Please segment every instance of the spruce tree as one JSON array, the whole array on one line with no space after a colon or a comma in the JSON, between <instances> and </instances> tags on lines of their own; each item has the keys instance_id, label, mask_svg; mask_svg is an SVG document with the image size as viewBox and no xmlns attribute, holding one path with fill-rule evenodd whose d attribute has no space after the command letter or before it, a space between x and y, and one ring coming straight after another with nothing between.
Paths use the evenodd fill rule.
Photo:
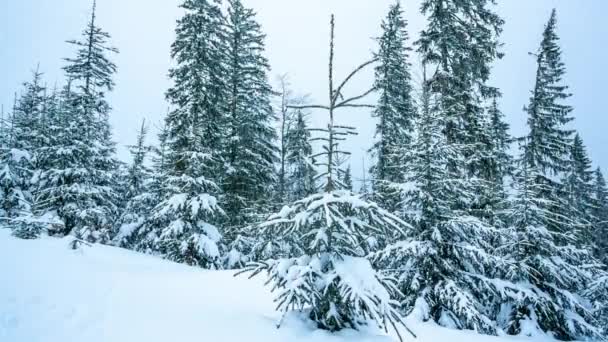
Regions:
<instances>
[{"instance_id":1,"label":"spruce tree","mask_svg":"<svg viewBox=\"0 0 608 342\"><path fill-rule=\"evenodd\" d=\"M539 50L536 54L537 60L537 68L535 84L530 101L527 107L529 132L526 138L529 151L527 155L528 166L539 170L536 181L545 191L538 195L548 202L553 203L553 207L547 209L552 211L555 217L562 217L562 220L554 220L548 225L550 229L571 237L575 233L572 229L572 221L562 214L567 212L566 204L560 199L559 192L561 185L553 176L558 176L568 170L568 154L571 144L573 132L565 126L572 120L570 114L574 108L563 102L572 95L567 92L568 88L564 83L565 66L561 59L561 49L556 31L557 19L556 11L553 10L549 20L545 27ZM563 240L561 244L567 244Z\"/></svg>"},{"instance_id":2,"label":"spruce tree","mask_svg":"<svg viewBox=\"0 0 608 342\"><path fill-rule=\"evenodd\" d=\"M495 0L467 0L463 1L425 0L422 4L422 11L428 18L427 28L421 32L420 38L416 43L424 65L430 70L435 70L430 80L430 91L438 96L438 108L444 118L444 133L452 149L459 149L447 165L455 177L461 180L461 188L466 188L473 193L482 193L488 183L483 174L485 161L490 157L487 141L490 135L484 121L484 100L489 96L495 94L496 90L486 84L490 75L492 62L502 56L498 36L502 31L503 21L494 11ZM484 218L484 203L480 203L476 198L465 197L459 199L452 205L454 209L465 210L479 218Z\"/></svg>"},{"instance_id":3,"label":"spruce tree","mask_svg":"<svg viewBox=\"0 0 608 342\"><path fill-rule=\"evenodd\" d=\"M458 160L460 149L449 143L445 133L446 119L441 109L441 96L430 91L431 83L425 80L420 106L420 116L416 123L417 131L412 149L408 156L410 162L406 172L406 181L402 189L404 201L404 215L414 227L406 231L406 237L393 243L371 257L380 268L388 270L399 280L398 286L402 293L401 306L403 313L424 321L433 320L441 325L458 329L473 329L481 333L496 334L499 329L494 321L503 289L498 286L495 277L496 271L505 267L506 263L494 250L494 242L502 240L502 232L474 217L455 210L454 206L459 200L473 198L472 194L464 187L458 173L448 166L451 161Z\"/></svg>"},{"instance_id":4,"label":"spruce tree","mask_svg":"<svg viewBox=\"0 0 608 342\"><path fill-rule=\"evenodd\" d=\"M294 106L298 108L324 108L330 113L327 129L318 130L325 135L319 139L324 142L323 152L318 157L322 160L324 185L323 191L303 198L294 202L255 227L269 243L273 242L289 246L285 255L277 259L252 264L246 270L253 271L252 277L265 271L274 287L280 289L277 298L278 308L286 313L294 309L305 310L308 317L321 329L336 331L346 328L360 328L370 317L378 326L386 328L388 324L403 323L395 307L396 302L390 298L395 294L391 280L377 274L365 256L388 239L402 235L406 224L395 216L347 190L341 190L338 178L338 159L346 153L339 150L337 145L352 129L334 124L335 113L340 109L362 105L354 102L364 96L341 98L341 90L354 75L372 62L364 63L353 71L338 87L334 87L334 19L332 15L331 23L329 73L329 103L325 105Z\"/></svg>"},{"instance_id":5,"label":"spruce tree","mask_svg":"<svg viewBox=\"0 0 608 342\"><path fill-rule=\"evenodd\" d=\"M492 10L493 0L479 0L424 0L421 11L428 17L428 24L416 44L421 55L425 73L416 140L410 152L405 182L401 186L404 200L405 216L415 227L406 232L406 238L390 245L373 257L378 265L395 273L399 280L399 288L403 292L402 311L423 320L433 320L444 326L460 329L470 329L489 334L495 334L499 331L494 320L498 308L502 290L495 281L496 271L504 267L505 261L495 254L494 243L502 239L502 233L488 223L480 213L479 194L486 192L487 182L482 176L482 164L489 155L489 121L483 107L487 96L497 92L486 84L489 77L492 61L500 56L497 38L502 29L503 20ZM432 71L427 81L426 69Z\"/></svg>"},{"instance_id":6,"label":"spruce tree","mask_svg":"<svg viewBox=\"0 0 608 342\"><path fill-rule=\"evenodd\" d=\"M144 119L137 135L136 145L128 146L132 157L132 162L127 168L121 184L124 188L123 192L124 200L124 211L117 223L117 230L114 239L117 244L131 248L136 241L134 234L143 224L147 215L156 203L157 197L151 192L152 176L152 171L147 164L149 155L151 148L146 143L146 138L149 131Z\"/></svg>"},{"instance_id":7,"label":"spruce tree","mask_svg":"<svg viewBox=\"0 0 608 342\"><path fill-rule=\"evenodd\" d=\"M505 118L499 107L498 100L499 94L495 94L492 98L490 103L484 116L483 126L486 133L483 143L483 148L486 153L479 166L482 168L478 173L483 181L478 202L478 207L477 216L483 219L489 224L496 227L505 227L507 223L506 213L509 207L506 183L513 173L513 158L510 153L511 144L513 141L509 133L509 124L505 122Z\"/></svg>"},{"instance_id":8,"label":"spruce tree","mask_svg":"<svg viewBox=\"0 0 608 342\"><path fill-rule=\"evenodd\" d=\"M223 213L218 204L217 196L219 192L218 184L220 165L219 147L222 142L224 99L224 80L223 55L224 51L222 17L218 2L202 0L185 0L181 6L186 12L177 24L176 40L172 46L172 55L178 65L169 72L174 84L167 93L167 99L176 107L165 118L165 130L161 136L162 155L157 167L154 183L160 188L156 190L159 195L158 201L144 223L135 233L138 237L137 250L158 254L171 260L207 268L216 268L220 266L222 232L216 226Z\"/></svg>"},{"instance_id":9,"label":"spruce tree","mask_svg":"<svg viewBox=\"0 0 608 342\"><path fill-rule=\"evenodd\" d=\"M287 191L287 199L291 203L299 199L304 198L317 192L316 181L316 171L314 167L312 157L313 153L313 149L310 142L311 138L311 133L308 126L306 113L301 109L297 109L295 113L295 117L288 129L286 136L286 160L287 168L286 183L288 184Z\"/></svg>"},{"instance_id":10,"label":"spruce tree","mask_svg":"<svg viewBox=\"0 0 608 342\"><path fill-rule=\"evenodd\" d=\"M35 158L40 142L40 131L43 118L44 104L46 100L45 88L41 83L42 74L37 69L33 74L32 80L25 83L22 95L17 99L10 119L8 133L8 140L1 151L0 174L0 207L2 220L14 229L13 233L17 236L23 238L36 238L40 232L39 226L35 226L28 223L31 219L31 207L32 203L31 180L35 172Z\"/></svg>"},{"instance_id":11,"label":"spruce tree","mask_svg":"<svg viewBox=\"0 0 608 342\"><path fill-rule=\"evenodd\" d=\"M575 245L577 232L584 220L587 204L574 187L583 186L581 191L587 193L587 170L589 166L581 139L573 145L571 137L572 133L565 125L572 120L569 115L573 108L562 102L570 96L562 79L565 72L556 32L556 13L554 9L543 33L543 38L537 56L537 74L529 106L527 107L529 132L521 141L523 149L518 165L516 184L518 195L512 209L511 230L515 248L510 248L507 256L514 262L506 276L518 286L508 302L509 318L505 328L509 334L533 334L540 331L549 332L560 339L571 340L597 337L599 333L589 312L582 294L592 278L601 272L587 249ZM565 176L565 182L560 182L556 176Z\"/></svg>"},{"instance_id":12,"label":"spruce tree","mask_svg":"<svg viewBox=\"0 0 608 342\"><path fill-rule=\"evenodd\" d=\"M77 48L75 57L66 59L68 64L63 68L70 83L62 94L61 116L63 121L51 150L47 151L47 158L57 158L53 163L57 166L41 172L37 197L45 212L54 212L63 222L63 227L53 233L63 235L71 234L79 240L91 242L105 242L109 241L117 210L117 197L112 186L117 164L114 154L115 150L111 137L108 116L111 109L106 99L106 91L111 91L115 85L112 79L117 66L109 59L109 55L119 52L107 44L111 36L96 25L96 3L94 2L90 19L83 33L81 41L75 40L67 42Z\"/></svg>"},{"instance_id":13,"label":"spruce tree","mask_svg":"<svg viewBox=\"0 0 608 342\"><path fill-rule=\"evenodd\" d=\"M585 301L581 295L594 276L603 272L594 265L587 250L570 245L563 246L558 243L560 234L550 229L550 225L555 216L548 208L554 207L543 197L543 193L549 192L551 184L537 181L544 174L539 167L529 164L531 149L524 143L516 177L515 188L517 192L513 205L510 231L512 240L507 243L512 264L505 276L516 285L507 291L507 301L502 306L508 310L508 320L502 323L507 333L517 335L535 335L541 332L547 332L562 340L570 340L600 337L600 333Z\"/></svg>"},{"instance_id":14,"label":"spruce tree","mask_svg":"<svg viewBox=\"0 0 608 342\"><path fill-rule=\"evenodd\" d=\"M344 189L348 191L353 191L353 184L351 167L352 166L348 165L344 173L344 175L342 179L342 183L344 184Z\"/></svg>"},{"instance_id":15,"label":"spruce tree","mask_svg":"<svg viewBox=\"0 0 608 342\"><path fill-rule=\"evenodd\" d=\"M592 194L593 202L592 215L594 231L593 236L594 246L593 250L596 257L607 265L608 265L608 188L604 177L600 168L597 168L594 173Z\"/></svg>"},{"instance_id":16,"label":"spruce tree","mask_svg":"<svg viewBox=\"0 0 608 342\"><path fill-rule=\"evenodd\" d=\"M568 155L568 165L562 181L560 193L565 198L566 206L569 211L569 215L570 219L573 224L573 229L577 229L577 237L580 244L590 248L594 244L593 237L594 232L593 227L593 209L594 205L593 196L593 173L591 161L587 155L586 149L579 134L576 134Z\"/></svg>"},{"instance_id":17,"label":"spruce tree","mask_svg":"<svg viewBox=\"0 0 608 342\"><path fill-rule=\"evenodd\" d=\"M391 5L387 18L382 23L382 36L378 39L379 45L379 50L376 55L379 62L375 71L375 90L379 92L379 102L373 114L378 120L376 127L376 141L371 151L377 160L371 169L375 200L384 208L392 212L397 211L400 198L398 189L393 186L403 183L403 168L407 162L404 156L412 142L413 122L416 115L412 93L409 59L409 49L406 45L408 38L406 30L407 24L404 18L400 2Z\"/></svg>"},{"instance_id":18,"label":"spruce tree","mask_svg":"<svg viewBox=\"0 0 608 342\"><path fill-rule=\"evenodd\" d=\"M274 118L271 103L272 89L268 81L269 64L264 54L264 35L252 9L245 8L240 0L228 0L227 31L228 53L227 60L228 104L226 134L226 145L223 150L226 163L226 173L222 183L223 197L223 207L226 212L229 226L237 229L251 222L255 216L269 209L273 187L276 182L274 164L278 159L275 145L276 135L273 124Z\"/></svg>"}]
</instances>

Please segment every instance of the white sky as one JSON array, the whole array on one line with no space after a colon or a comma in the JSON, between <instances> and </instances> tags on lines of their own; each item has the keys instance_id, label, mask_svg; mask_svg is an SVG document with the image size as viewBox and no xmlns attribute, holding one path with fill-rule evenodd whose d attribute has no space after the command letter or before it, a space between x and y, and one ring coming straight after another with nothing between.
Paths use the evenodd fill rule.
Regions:
<instances>
[{"instance_id":1,"label":"white sky","mask_svg":"<svg viewBox=\"0 0 608 342\"><path fill-rule=\"evenodd\" d=\"M603 147L608 145L608 134L604 133L608 120L603 104L605 93L604 81L608 78L608 72L604 66L608 52L605 44L608 33L605 16L608 11L608 0L499 0L499 12L507 22L502 39L507 57L496 63L492 83L503 91L504 97L501 106L508 118L515 136L525 133L525 114L522 110L528 99L534 76L534 59L527 54L537 48L543 27L552 7L558 8L559 30L568 72L567 81L574 95L570 103L575 106L575 128L580 131L595 163L607 167L608 157ZM338 76L347 74L355 66L368 59L375 44L372 38L379 34L381 21L393 0L243 0L246 5L256 10L267 37L267 54L272 66L272 81L279 74L288 73L295 92L310 94L314 102L326 101L328 23L331 12L336 15L336 59ZM171 62L169 53L174 34L175 20L179 17L178 0L98 0L99 20L102 27L112 35L112 44L122 52L114 58L120 70L115 79L117 86L109 99L114 109L111 118L121 158L127 160L128 156L123 146L134 142L136 130L143 117L154 123L160 123L167 109L163 94L171 84L166 75ZM0 9L0 105L11 106L13 94L22 82L29 79L31 71L39 62L50 86L62 82L63 57L71 56L70 47L63 41L78 37L88 18L91 2L87 0L5 0ZM355 174L361 175L363 154L371 144L375 123L367 110L341 112L337 118L341 123L359 127L359 135L348 142L347 148L354 153L351 161ZM418 10L420 0L402 0L412 42L424 25L424 19ZM370 69L354 81L345 95L354 95L369 88L374 75ZM314 125L323 125L323 117L317 112L312 118ZM413 56L415 78L420 79L417 58Z\"/></svg>"}]
</instances>

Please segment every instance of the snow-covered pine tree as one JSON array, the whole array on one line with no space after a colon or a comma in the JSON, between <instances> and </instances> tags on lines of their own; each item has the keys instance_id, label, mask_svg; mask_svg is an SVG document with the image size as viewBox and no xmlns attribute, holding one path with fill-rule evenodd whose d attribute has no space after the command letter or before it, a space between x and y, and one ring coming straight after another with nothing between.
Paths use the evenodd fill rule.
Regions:
<instances>
[{"instance_id":1,"label":"snow-covered pine tree","mask_svg":"<svg viewBox=\"0 0 608 342\"><path fill-rule=\"evenodd\" d=\"M132 157L132 162L127 168L126 173L121 184L124 188L123 194L125 206L122 214L117 223L116 231L114 240L118 245L131 248L137 240L135 234L144 223L147 215L157 203L157 198L151 190L152 179L152 171L147 164L149 155L151 148L145 141L149 130L144 119L137 135L136 145L128 146Z\"/></svg>"},{"instance_id":2,"label":"snow-covered pine tree","mask_svg":"<svg viewBox=\"0 0 608 342\"><path fill-rule=\"evenodd\" d=\"M580 296L595 274L602 274L601 270L588 261L591 260L588 250L570 245L563 246L557 243L559 233L550 229L548 224L556 218L548 208L552 207L543 194L550 191L551 183L536 181L545 174L539 167L529 163L530 157L526 155L533 152L524 142L516 176L515 189L517 193L513 202L510 233L513 242L505 245L510 251L509 256L513 262L505 276L516 286L506 288L506 300L503 304L501 317L509 317L503 322L498 322L508 334L533 336L543 332L549 333L561 340L572 340L600 337L600 331L595 323L584 298Z\"/></svg>"},{"instance_id":3,"label":"snow-covered pine tree","mask_svg":"<svg viewBox=\"0 0 608 342\"><path fill-rule=\"evenodd\" d=\"M444 117L444 133L452 149L460 149L447 164L453 174L461 180L461 187L466 187L472 193L482 193L488 182L482 177L485 161L490 157L487 142L490 136L487 126L484 121L484 99L497 92L486 84L490 75L492 62L500 57L498 36L501 32L504 21L494 11L495 0L424 0L421 9L428 18L426 29L421 32L420 38L416 43L424 65L430 70L435 70L430 79L431 85L430 91L438 96L439 109ZM482 219L484 210L478 196L461 198L451 206L455 209L465 210Z\"/></svg>"},{"instance_id":4,"label":"snow-covered pine tree","mask_svg":"<svg viewBox=\"0 0 608 342\"><path fill-rule=\"evenodd\" d=\"M480 125L478 135L480 139L476 145L477 149L472 158L478 158L475 167L480 168L473 173L479 178L476 191L477 195L471 213L490 225L499 228L506 227L507 212L509 207L507 191L505 183L512 174L513 168L513 159L510 153L511 144L513 140L509 133L509 124L505 123L504 115L499 108L498 99L500 95L496 89L489 88L492 93L488 106L478 121Z\"/></svg>"},{"instance_id":5,"label":"snow-covered pine tree","mask_svg":"<svg viewBox=\"0 0 608 342\"><path fill-rule=\"evenodd\" d=\"M593 278L596 279L590 284L584 294L593 301L594 309L594 313L597 320L597 324L605 336L608 336L608 273L605 272L600 275Z\"/></svg>"},{"instance_id":6,"label":"snow-covered pine tree","mask_svg":"<svg viewBox=\"0 0 608 342\"><path fill-rule=\"evenodd\" d=\"M371 257L379 267L389 270L398 278L398 287L404 295L401 302L403 312L424 321L433 320L441 325L458 329L473 329L481 333L496 334L498 330L495 321L501 290L495 278L496 270L504 268L506 263L494 250L494 243L502 238L501 231L466 213L455 209L455 203L474 197L456 169L452 163L461 159L461 148L450 143L445 131L447 117L442 108L441 95L431 92L432 82L425 79L420 104L420 116L416 122L416 134L413 147L408 156L410 160L403 189L405 215L415 227L406 232L406 238L390 245Z\"/></svg>"},{"instance_id":7,"label":"snow-covered pine tree","mask_svg":"<svg viewBox=\"0 0 608 342\"><path fill-rule=\"evenodd\" d=\"M345 190L349 191L353 191L353 183L351 167L352 166L348 165L344 173L342 180Z\"/></svg>"},{"instance_id":8,"label":"snow-covered pine tree","mask_svg":"<svg viewBox=\"0 0 608 342\"><path fill-rule=\"evenodd\" d=\"M82 41L73 40L67 42L77 48L75 57L66 59L68 64L64 68L70 85L63 94L62 114L67 121L61 129L69 131L60 133L66 141L58 141L54 151L48 151L56 156L58 167L45 170L41 173L40 183L42 188L38 190L39 197L47 211L55 212L63 222L63 229L58 233L62 235L73 234L77 239L92 242L108 242L116 214L116 196L111 185L116 163L114 156L114 145L111 140L108 119L110 107L105 98L105 92L113 90L114 84L112 77L116 70L116 66L109 58L109 54L117 53L117 49L107 46L110 35L97 26L96 17L96 4L94 0L90 19L82 35Z\"/></svg>"},{"instance_id":9,"label":"snow-covered pine tree","mask_svg":"<svg viewBox=\"0 0 608 342\"><path fill-rule=\"evenodd\" d=\"M272 198L273 188L276 182L274 163L278 161L275 143L277 136L273 123L274 115L271 103L273 92L268 80L269 64L264 54L264 35L252 9L244 7L241 0L228 0L227 30L228 54L227 58L228 98L227 127L226 133L227 143L223 150L226 164L226 173L222 182L223 196L222 204L228 219L228 225L238 234L238 229L256 220L256 215L269 211Z\"/></svg>"},{"instance_id":10,"label":"snow-covered pine tree","mask_svg":"<svg viewBox=\"0 0 608 342\"><path fill-rule=\"evenodd\" d=\"M556 11L553 10L549 20L545 27L539 50L536 54L537 60L537 68L535 84L530 101L527 107L529 132L527 138L528 151L527 156L528 167L538 169L536 182L540 188L545 189L539 195L548 202L553 203L553 208L546 208L552 211L556 218L562 216L561 220L554 219L548 223L549 229L568 235L574 234L571 221L561 214L568 212L564 202L560 201L558 192L561 186L555 177L566 171L568 167L568 154L571 144L573 131L565 127L572 119L570 115L573 108L563 102L572 95L567 92L568 88L564 83L565 66L561 59L561 49L556 31L557 19Z\"/></svg>"},{"instance_id":11,"label":"snow-covered pine tree","mask_svg":"<svg viewBox=\"0 0 608 342\"><path fill-rule=\"evenodd\" d=\"M604 177L599 167L594 171L593 188L593 198L594 204L592 212L594 230L593 238L594 242L593 249L595 256L605 264L608 265L608 188Z\"/></svg>"},{"instance_id":12,"label":"snow-covered pine tree","mask_svg":"<svg viewBox=\"0 0 608 342\"><path fill-rule=\"evenodd\" d=\"M286 153L287 173L286 178L288 186L287 191L287 197L289 204L299 199L304 198L317 192L316 181L316 171L312 160L313 150L311 143L311 133L308 127L307 115L303 109L295 109L294 117L286 135Z\"/></svg>"},{"instance_id":13,"label":"snow-covered pine tree","mask_svg":"<svg viewBox=\"0 0 608 342\"><path fill-rule=\"evenodd\" d=\"M569 211L568 216L573 224L573 228L577 230L577 237L580 245L585 246L590 249L594 246L593 211L594 204L593 197L593 173L591 161L587 154L586 149L579 134L576 134L573 141L568 154L568 165L563 178L560 193L565 199L566 203L566 207Z\"/></svg>"},{"instance_id":14,"label":"snow-covered pine tree","mask_svg":"<svg viewBox=\"0 0 608 342\"><path fill-rule=\"evenodd\" d=\"M376 160L370 171L373 179L373 191L374 199L384 208L392 212L399 211L400 193L393 185L403 183L403 169L406 163L405 153L411 145L413 132L413 123L416 113L412 92L410 66L408 61L410 48L406 46L408 35L406 31L407 24L404 18L400 2L391 5L388 15L382 24L382 36L378 39L379 45L379 50L376 55L379 62L375 70L375 88L379 93L379 99L378 104L372 115L378 119L376 127L376 140L371 151Z\"/></svg>"},{"instance_id":15,"label":"snow-covered pine tree","mask_svg":"<svg viewBox=\"0 0 608 342\"><path fill-rule=\"evenodd\" d=\"M40 232L39 226L27 224L31 219L31 209L32 201L30 181L35 171L34 161L40 139L40 131L45 99L45 88L42 84L42 74L37 70L35 70L31 81L24 83L23 93L16 101L10 121L10 127L8 133L9 139L2 151L0 166L0 207L2 212L0 216L4 222L13 228L13 234L18 237L28 239L37 237Z\"/></svg>"},{"instance_id":16,"label":"snow-covered pine tree","mask_svg":"<svg viewBox=\"0 0 608 342\"><path fill-rule=\"evenodd\" d=\"M502 238L501 231L490 225L478 214L480 194L487 184L481 177L482 162L488 155L489 124L483 108L485 95L497 92L486 85L490 72L490 63L499 56L497 36L501 31L503 21L493 10L494 0L425 0L422 4L422 13L428 16L429 22L417 43L425 71L416 140L411 151L405 182L402 186L406 216L416 228L407 231L407 238L389 246L373 257L379 266L395 272L399 280L399 287L405 296L402 301L402 310L422 320L433 320L442 325L460 329L473 329L481 333L498 334L495 319L502 291L495 279L496 271L504 267L505 261L494 252L494 243ZM428 80L426 70L433 71Z\"/></svg>"},{"instance_id":17,"label":"snow-covered pine tree","mask_svg":"<svg viewBox=\"0 0 608 342\"><path fill-rule=\"evenodd\" d=\"M349 328L360 328L369 318L385 329L388 324L403 323L392 299L395 290L390 280L377 274L365 256L386 240L402 235L407 225L397 217L347 190L338 190L336 157L345 153L337 150L337 144L350 129L334 124L336 110L362 105L354 103L363 96L345 98L341 96L343 88L354 75L372 62L364 63L353 71L338 87L334 87L334 19L332 15L329 68L329 104L316 106L301 106L297 108L323 108L330 114L327 129L319 130L325 134L322 157L325 171L322 175L325 181L324 191L296 201L254 228L269 241L281 241L291 247L289 256L269 261L256 263L247 268L254 276L264 271L268 273L269 281L280 292L277 296L278 309L286 313L297 309L323 329L334 331Z\"/></svg>"},{"instance_id":18,"label":"snow-covered pine tree","mask_svg":"<svg viewBox=\"0 0 608 342\"><path fill-rule=\"evenodd\" d=\"M287 135L293 120L291 111L288 105L293 101L293 97L287 73L278 77L279 87L277 94L279 99L277 120L279 124L278 137L279 149L279 163L277 175L276 191L277 195L276 201L281 205L287 202L287 189L288 185L287 178Z\"/></svg>"},{"instance_id":19,"label":"snow-covered pine tree","mask_svg":"<svg viewBox=\"0 0 608 342\"><path fill-rule=\"evenodd\" d=\"M45 143L37 152L37 161L39 168L33 178L33 213L41 224L46 225L48 234L61 236L69 234L74 227L74 219L70 214L71 202L74 197L71 190L75 179L79 176L77 153L78 143L83 144L85 141L73 139L73 135L78 138L77 132L79 123L74 116L75 111L73 107L74 103L71 82L69 81L58 93L54 94L45 114L48 123L44 131Z\"/></svg>"},{"instance_id":20,"label":"snow-covered pine tree","mask_svg":"<svg viewBox=\"0 0 608 342\"><path fill-rule=\"evenodd\" d=\"M175 107L165 118L165 130L161 136L162 153L156 167L154 183L158 186L159 202L150 213L144 224L137 231L137 250L158 254L168 259L206 268L220 267L222 233L215 225L223 214L217 200L220 163L219 148L222 141L223 116L225 89L223 61L224 53L222 17L218 1L194 0L184 0L181 6L185 13L178 23L176 31L176 40L172 46L172 55L178 65L169 72L174 83L167 93L167 98Z\"/></svg>"}]
</instances>

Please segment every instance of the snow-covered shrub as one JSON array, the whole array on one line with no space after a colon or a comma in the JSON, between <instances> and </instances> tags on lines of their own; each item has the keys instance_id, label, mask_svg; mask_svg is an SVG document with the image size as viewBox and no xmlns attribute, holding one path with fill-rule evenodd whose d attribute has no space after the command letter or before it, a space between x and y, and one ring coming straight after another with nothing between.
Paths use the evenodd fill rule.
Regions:
<instances>
[{"instance_id":1,"label":"snow-covered shrub","mask_svg":"<svg viewBox=\"0 0 608 342\"><path fill-rule=\"evenodd\" d=\"M310 196L284 208L255 228L267 239L280 239L291 245L294 256L251 264L245 271L252 271L252 277L266 270L273 289L278 291L276 299L278 309L286 313L293 310L305 311L320 329L335 331L346 328L356 329L372 320L380 327L386 329L389 325L404 324L398 311L398 302L392 299L398 293L392 279L381 276L372 267L366 257L382 240L401 236L407 225L397 217L380 208L376 204L367 202L347 191L334 191Z\"/></svg>"}]
</instances>

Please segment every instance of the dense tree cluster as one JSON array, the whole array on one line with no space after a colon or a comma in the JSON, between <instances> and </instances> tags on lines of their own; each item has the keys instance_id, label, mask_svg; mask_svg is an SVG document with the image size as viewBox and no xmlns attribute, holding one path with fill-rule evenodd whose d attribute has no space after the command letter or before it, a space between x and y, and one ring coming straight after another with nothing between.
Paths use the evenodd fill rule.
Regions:
<instances>
[{"instance_id":1,"label":"dense tree cluster","mask_svg":"<svg viewBox=\"0 0 608 342\"><path fill-rule=\"evenodd\" d=\"M295 97L285 76L275 92L269 82L270 64L265 55L265 36L254 12L239 0L182 0L183 17L178 20L172 54L175 63L169 74L173 83L165 96L170 105L155 145L148 144L150 124L142 122L127 165L117 159L109 119L111 108L106 94L114 89L115 64L109 35L97 25L95 6L80 39L67 42L75 48L74 56L65 59L65 85L50 89L38 68L16 97L13 108L0 118L0 226L9 228L17 238L33 239L43 234L71 238L71 247L95 243L110 244L209 269L240 268L254 276L264 273L277 291L278 309L286 313L298 309L323 330L357 329L373 320L381 328L407 329L402 317L409 316L457 329L472 329L485 334L535 335L541 333L563 340L593 339L608 335L608 186L600 168L594 168L580 133L576 132L557 29L557 11L552 11L535 53L536 75L526 110L528 131L523 137L512 137L500 107L501 91L489 84L493 61L502 57L500 38L504 21L495 11L495 0L423 0L421 11L428 21L418 40L410 43L402 7L398 2L389 8L374 54L339 83L334 71L336 56L333 15L330 27L328 98L324 104L310 104L306 98ZM335 113L348 108L368 108L376 123L376 137L370 144L372 187L364 182L359 192L348 161L347 137L357 129L339 124ZM349 98L344 90L356 73L373 66L375 81L366 92ZM422 83L413 82L410 58L414 50L421 57ZM327 112L327 126L310 128L308 117L311 110ZM378 96L375 104L363 103L371 93Z\"/></svg>"}]
</instances>

